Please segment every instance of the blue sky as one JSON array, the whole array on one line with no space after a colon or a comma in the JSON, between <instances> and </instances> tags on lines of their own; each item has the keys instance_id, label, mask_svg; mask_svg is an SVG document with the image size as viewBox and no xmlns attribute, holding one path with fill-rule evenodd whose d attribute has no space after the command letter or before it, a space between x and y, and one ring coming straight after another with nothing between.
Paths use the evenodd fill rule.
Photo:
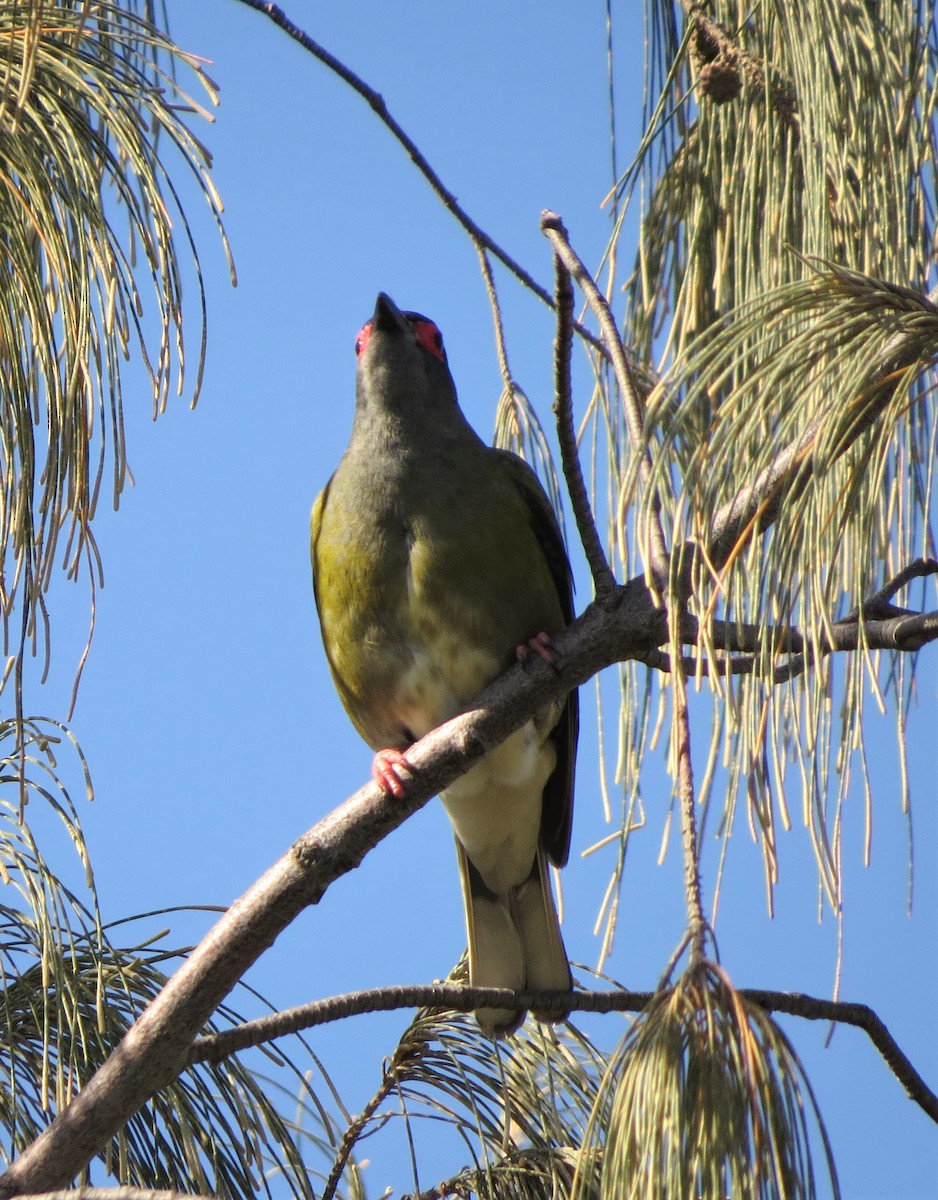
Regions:
<instances>
[{"instance_id":1,"label":"blue sky","mask_svg":"<svg viewBox=\"0 0 938 1200\"><path fill-rule=\"evenodd\" d=\"M97 527L107 582L97 601L97 631L72 725L90 761L98 798L82 811L105 913L113 917L176 904L228 904L306 829L366 780L371 756L350 725L328 679L312 602L307 544L309 507L346 446L354 393L354 338L381 289L439 322L467 416L488 437L500 386L487 301L472 246L365 104L263 18L231 0L168 0L172 31L183 47L208 59L223 100L214 125L196 130L212 151L240 280L234 291L205 211L191 212L201 242L209 302L208 363L197 411L178 401L153 425L143 384L126 389L129 458L135 479L117 515L102 510ZM596 265L611 230L600 204L610 185L603 6L481 0L471 5L363 0L353 7L292 2L288 14L378 90L473 217L547 286L551 255L537 225L543 207L561 212L585 261ZM871 735L876 802L873 866L862 867L863 811L860 795L845 820L846 896L842 996L872 1005L934 1087L938 1080L935 1036L938 817L927 753L935 713L935 648L924 653L910 736L917 865L914 917L906 916L908 843L897 793L893 723L886 717ZM259 963L251 981L280 1006L381 983L429 981L445 974L463 949L464 931L451 834L438 802L433 802L296 922ZM786 1021L828 1122L845 1196L867 1200L931 1196L938 1173L938 1131L903 1093L861 1033L841 1028L825 1050L827 1028ZM797 821L782 841L776 920L766 917L760 855L741 822L732 842L717 931L724 964L737 984L832 994L838 933L828 912L822 920L807 833ZM670 794L645 787L648 827L632 843L611 974L637 990L652 988L683 930L678 845L657 865ZM606 833L599 802L593 688L585 688L573 860L565 881L567 947L575 960L594 965L599 947L591 932L612 861L578 854ZM369 1097L407 1015L357 1018L311 1039L355 1111ZM550 425L552 323L543 305L499 273L513 372ZM620 5L617 30L619 163L630 159L640 132L642 30L637 6ZM62 714L88 614L81 588L59 586L53 599L55 670L32 708ZM411 1186L402 1143L383 1139L365 1176L370 1195ZM181 924L180 940L194 939L211 919L194 917ZM710 845L704 880L712 888L717 846ZM609 1017L608 1046L618 1038L622 1022Z\"/></svg>"}]
</instances>

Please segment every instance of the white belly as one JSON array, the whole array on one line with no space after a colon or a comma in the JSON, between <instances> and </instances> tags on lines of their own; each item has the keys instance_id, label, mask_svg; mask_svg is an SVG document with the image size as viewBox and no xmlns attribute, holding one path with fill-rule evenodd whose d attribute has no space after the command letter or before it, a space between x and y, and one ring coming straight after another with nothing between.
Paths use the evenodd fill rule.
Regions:
<instances>
[{"instance_id":1,"label":"white belly","mask_svg":"<svg viewBox=\"0 0 938 1200\"><path fill-rule=\"evenodd\" d=\"M488 887L497 894L504 894L527 878L536 853L540 828L543 788L556 764L556 750L545 735L553 723L532 720L513 734L500 746L443 792L441 797L457 837Z\"/></svg>"}]
</instances>

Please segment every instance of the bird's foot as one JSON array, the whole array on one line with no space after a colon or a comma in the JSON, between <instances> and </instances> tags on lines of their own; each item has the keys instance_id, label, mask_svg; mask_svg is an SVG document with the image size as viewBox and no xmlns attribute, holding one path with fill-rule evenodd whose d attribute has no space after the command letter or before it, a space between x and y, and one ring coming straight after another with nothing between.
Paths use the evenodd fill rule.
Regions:
<instances>
[{"instance_id":1,"label":"bird's foot","mask_svg":"<svg viewBox=\"0 0 938 1200\"><path fill-rule=\"evenodd\" d=\"M404 788L401 773L410 774L413 769L402 752L391 747L377 752L374 758L372 766L372 776L377 785L385 792L400 799L404 794Z\"/></svg>"},{"instance_id":2,"label":"bird's foot","mask_svg":"<svg viewBox=\"0 0 938 1200\"><path fill-rule=\"evenodd\" d=\"M533 653L552 666L556 665L559 656L554 648L551 636L544 632L541 632L516 647L516 654L519 662L524 663L529 657Z\"/></svg>"}]
</instances>

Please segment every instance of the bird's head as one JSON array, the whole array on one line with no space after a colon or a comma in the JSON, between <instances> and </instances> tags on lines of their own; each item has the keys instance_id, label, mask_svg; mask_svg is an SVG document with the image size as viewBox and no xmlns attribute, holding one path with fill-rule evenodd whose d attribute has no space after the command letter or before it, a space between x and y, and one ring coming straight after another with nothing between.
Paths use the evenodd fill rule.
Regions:
<instances>
[{"instance_id":1,"label":"bird's head","mask_svg":"<svg viewBox=\"0 0 938 1200\"><path fill-rule=\"evenodd\" d=\"M416 312L402 312L384 292L378 295L373 315L358 333L356 340L358 406L371 412L382 411L398 414L405 419L409 416L427 416L458 409L454 384L449 370L441 333L433 321Z\"/></svg>"}]
</instances>

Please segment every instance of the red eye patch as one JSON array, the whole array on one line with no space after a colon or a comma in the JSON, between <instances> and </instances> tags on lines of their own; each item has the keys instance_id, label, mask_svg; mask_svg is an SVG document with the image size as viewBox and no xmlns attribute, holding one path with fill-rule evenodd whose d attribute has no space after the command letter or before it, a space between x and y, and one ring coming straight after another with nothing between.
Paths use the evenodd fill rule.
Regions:
<instances>
[{"instance_id":1,"label":"red eye patch","mask_svg":"<svg viewBox=\"0 0 938 1200\"><path fill-rule=\"evenodd\" d=\"M413 329L417 343L435 358L445 364L446 358L442 335L434 322L418 314L406 313L404 315ZM368 321L357 334L355 344L356 358L360 358L368 345L372 332L372 322Z\"/></svg>"},{"instance_id":2,"label":"red eye patch","mask_svg":"<svg viewBox=\"0 0 938 1200\"><path fill-rule=\"evenodd\" d=\"M437 326L429 319L416 315L406 314L409 322L414 330L417 342L424 349L440 361L446 363L446 358L442 336Z\"/></svg>"}]
</instances>

